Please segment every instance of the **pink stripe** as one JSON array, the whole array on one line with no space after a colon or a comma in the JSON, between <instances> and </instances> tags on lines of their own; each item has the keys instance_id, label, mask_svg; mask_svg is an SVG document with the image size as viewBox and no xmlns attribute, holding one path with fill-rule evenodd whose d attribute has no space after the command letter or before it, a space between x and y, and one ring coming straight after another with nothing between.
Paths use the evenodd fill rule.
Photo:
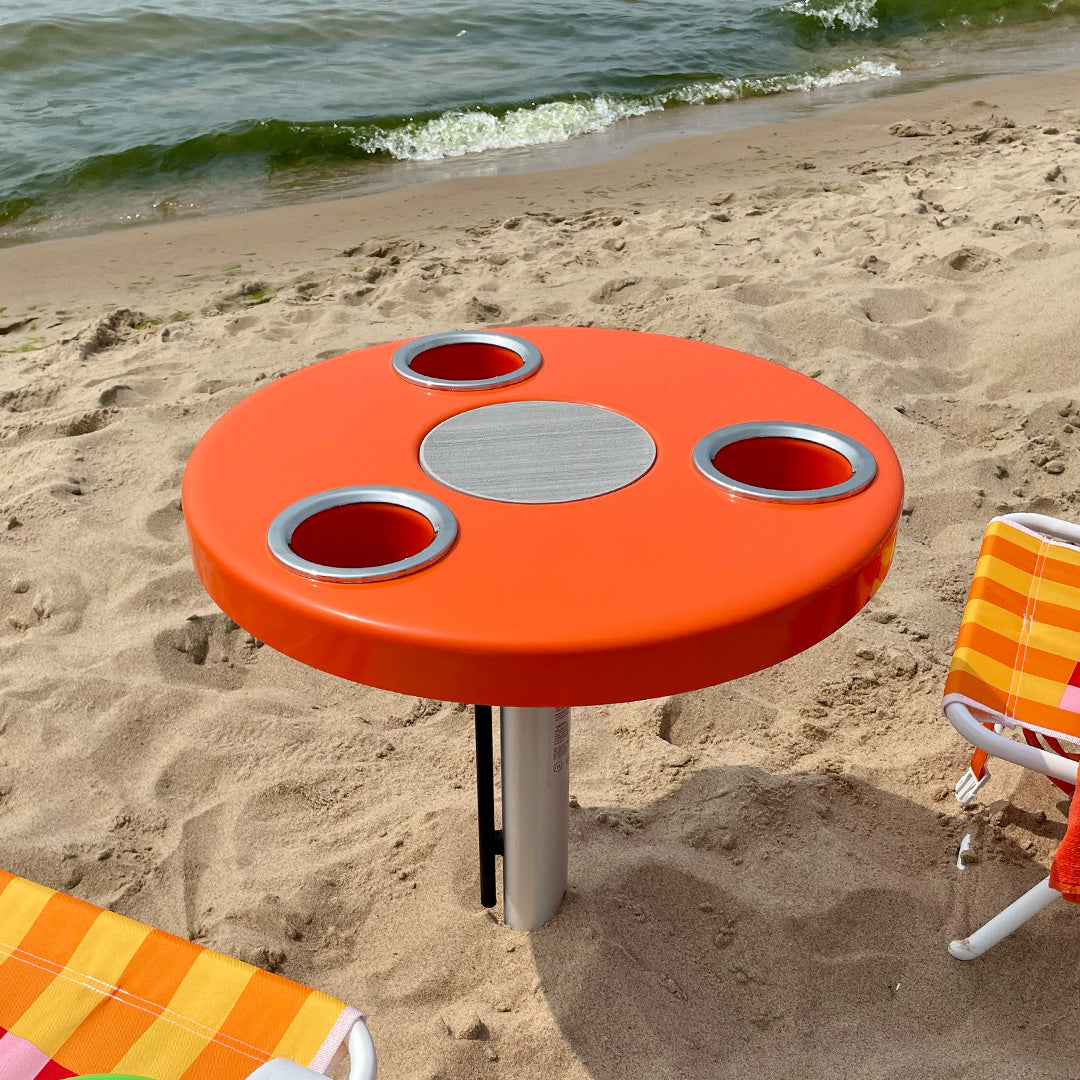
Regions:
<instances>
[{"instance_id":1,"label":"pink stripe","mask_svg":"<svg viewBox=\"0 0 1080 1080\"><path fill-rule=\"evenodd\" d=\"M1067 685L1063 694L1059 707L1064 710L1080 713L1080 686Z\"/></svg>"},{"instance_id":2,"label":"pink stripe","mask_svg":"<svg viewBox=\"0 0 1080 1080\"><path fill-rule=\"evenodd\" d=\"M50 1059L36 1047L24 1040L6 1032L0 1038L0 1076L5 1080L33 1080L50 1063Z\"/></svg>"}]
</instances>

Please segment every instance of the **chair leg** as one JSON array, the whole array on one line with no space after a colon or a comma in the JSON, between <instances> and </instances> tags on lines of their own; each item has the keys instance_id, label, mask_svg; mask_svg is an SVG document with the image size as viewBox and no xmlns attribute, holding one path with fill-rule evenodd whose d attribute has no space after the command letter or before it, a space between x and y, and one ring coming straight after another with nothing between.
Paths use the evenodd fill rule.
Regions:
<instances>
[{"instance_id":1,"label":"chair leg","mask_svg":"<svg viewBox=\"0 0 1080 1080\"><path fill-rule=\"evenodd\" d=\"M1050 887L1048 876L966 938L952 941L949 946L949 952L955 959L972 960L1013 932L1025 922L1062 895Z\"/></svg>"}]
</instances>

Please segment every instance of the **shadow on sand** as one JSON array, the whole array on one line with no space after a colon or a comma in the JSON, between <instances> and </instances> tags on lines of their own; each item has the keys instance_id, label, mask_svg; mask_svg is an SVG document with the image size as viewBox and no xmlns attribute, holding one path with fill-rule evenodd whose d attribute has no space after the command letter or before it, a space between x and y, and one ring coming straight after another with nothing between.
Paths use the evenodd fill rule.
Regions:
<instances>
[{"instance_id":1,"label":"shadow on sand","mask_svg":"<svg viewBox=\"0 0 1080 1080\"><path fill-rule=\"evenodd\" d=\"M1062 901L978 961L963 964L946 955L947 941L973 928L1040 878L1042 869L990 826L975 829L975 864L958 871L956 822L848 776L815 774L769 775L751 767L708 769L644 810L572 809L570 888L559 918L530 938L543 991L570 1047L595 1080L682 1080L950 1077L1059 1078L1079 1075L1073 1045L1080 980L1077 913Z\"/></svg>"}]
</instances>

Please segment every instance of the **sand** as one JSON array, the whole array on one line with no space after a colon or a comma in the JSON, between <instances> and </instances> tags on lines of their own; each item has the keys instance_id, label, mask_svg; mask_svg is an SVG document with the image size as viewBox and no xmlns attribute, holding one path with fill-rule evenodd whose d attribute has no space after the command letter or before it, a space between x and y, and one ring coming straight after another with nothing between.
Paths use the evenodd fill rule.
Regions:
<instances>
[{"instance_id":1,"label":"sand","mask_svg":"<svg viewBox=\"0 0 1080 1080\"><path fill-rule=\"evenodd\" d=\"M999 510L1080 516L1080 72L963 84L788 124L674 142L588 168L417 187L361 198L0 250L0 862L5 868L324 988L366 1010L388 1079L680 1080L1075 1076L1078 913L1061 901L974 964L952 961L944 947L1040 879L1064 830L1066 802L1046 781L1002 764L969 811L950 795L968 753L939 712L942 685L983 526ZM471 713L459 704L405 698L313 672L257 643L216 609L191 567L178 495L186 456L212 421L268 379L354 347L452 328L549 323L608 326L697 338L761 354L831 385L874 417L900 453L908 489L894 570L867 609L822 645L754 677L681 697L576 710L572 746L570 887L558 918L532 936L514 932L477 906ZM971 861L957 869L957 845L970 832Z\"/></svg>"}]
</instances>

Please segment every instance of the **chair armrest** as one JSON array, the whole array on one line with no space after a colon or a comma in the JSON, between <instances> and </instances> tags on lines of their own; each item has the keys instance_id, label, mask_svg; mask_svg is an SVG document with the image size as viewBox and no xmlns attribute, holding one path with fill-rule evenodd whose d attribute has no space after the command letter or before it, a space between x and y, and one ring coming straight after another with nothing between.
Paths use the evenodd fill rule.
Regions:
<instances>
[{"instance_id":1,"label":"chair armrest","mask_svg":"<svg viewBox=\"0 0 1080 1080\"><path fill-rule=\"evenodd\" d=\"M976 720L965 704L953 701L946 706L945 714L956 730L970 743L993 756L1072 784L1077 784L1078 763L1068 758L1014 740L998 733Z\"/></svg>"},{"instance_id":2,"label":"chair armrest","mask_svg":"<svg viewBox=\"0 0 1080 1080\"><path fill-rule=\"evenodd\" d=\"M358 1020L350 1030L348 1038L348 1049L350 1064L349 1080L376 1080L376 1060L374 1046L369 1032L363 1020ZM325 1080L322 1074L287 1059L274 1059L256 1069L247 1080Z\"/></svg>"},{"instance_id":3,"label":"chair armrest","mask_svg":"<svg viewBox=\"0 0 1080 1080\"><path fill-rule=\"evenodd\" d=\"M291 1060L278 1058L270 1061L259 1067L249 1076L248 1080L315 1080L323 1075Z\"/></svg>"},{"instance_id":4,"label":"chair armrest","mask_svg":"<svg viewBox=\"0 0 1080 1080\"><path fill-rule=\"evenodd\" d=\"M349 1080L376 1080L377 1067L375 1049L369 1030L363 1020L358 1020L351 1029L348 1038L348 1050L350 1061Z\"/></svg>"},{"instance_id":5,"label":"chair armrest","mask_svg":"<svg viewBox=\"0 0 1080 1080\"><path fill-rule=\"evenodd\" d=\"M1002 519L1014 524L1036 532L1041 532L1070 544L1080 544L1080 525L1044 515L1032 513L1021 512L1003 515Z\"/></svg>"}]
</instances>

